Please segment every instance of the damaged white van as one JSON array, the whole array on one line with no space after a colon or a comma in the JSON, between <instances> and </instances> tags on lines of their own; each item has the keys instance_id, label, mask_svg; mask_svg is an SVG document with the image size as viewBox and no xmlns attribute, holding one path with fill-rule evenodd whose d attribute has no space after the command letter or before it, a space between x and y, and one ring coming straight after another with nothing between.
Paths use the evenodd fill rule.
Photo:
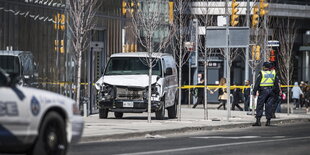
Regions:
<instances>
[{"instance_id":1,"label":"damaged white van","mask_svg":"<svg viewBox=\"0 0 310 155\"><path fill-rule=\"evenodd\" d=\"M148 89L149 81L148 72L149 70L146 61L148 57L148 53L144 52L137 52L133 53L120 53L111 55L110 59L106 67L103 75L96 83L96 89L99 90L99 118L108 118L108 112L114 112L115 118L122 118L124 113L138 113L147 112L148 102ZM169 118L176 118L177 112L177 71L176 64L172 55L165 53L153 53L152 58L156 62L153 66L152 70L151 107L152 112L155 112L156 119L161 120L165 118L165 109L167 109Z\"/></svg>"}]
</instances>

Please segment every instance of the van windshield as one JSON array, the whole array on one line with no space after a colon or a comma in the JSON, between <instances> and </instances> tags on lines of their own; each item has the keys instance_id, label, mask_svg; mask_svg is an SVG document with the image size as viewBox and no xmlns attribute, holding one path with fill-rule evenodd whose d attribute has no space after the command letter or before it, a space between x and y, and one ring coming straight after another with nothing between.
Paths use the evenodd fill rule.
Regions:
<instances>
[{"instance_id":1,"label":"van windshield","mask_svg":"<svg viewBox=\"0 0 310 155\"><path fill-rule=\"evenodd\" d=\"M149 68L146 63L145 58L133 57L114 57L110 59L105 72L105 75L128 75L147 74L148 76L148 68ZM159 59L158 59L154 65L152 71L152 75L156 75L161 76L162 71L161 66Z\"/></svg>"},{"instance_id":2,"label":"van windshield","mask_svg":"<svg viewBox=\"0 0 310 155\"><path fill-rule=\"evenodd\" d=\"M19 74L20 70L20 63L18 57L12 56L5 56L1 55L0 58L0 68L1 68L9 74L11 75L13 74L17 74L15 75Z\"/></svg>"}]
</instances>

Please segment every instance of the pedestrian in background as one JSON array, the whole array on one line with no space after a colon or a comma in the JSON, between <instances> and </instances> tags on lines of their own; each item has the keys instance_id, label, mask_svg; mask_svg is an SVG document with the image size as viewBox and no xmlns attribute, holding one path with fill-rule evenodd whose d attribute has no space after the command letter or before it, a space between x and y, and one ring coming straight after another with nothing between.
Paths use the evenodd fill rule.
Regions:
<instances>
[{"instance_id":1,"label":"pedestrian in background","mask_svg":"<svg viewBox=\"0 0 310 155\"><path fill-rule=\"evenodd\" d=\"M244 88L244 109L245 111L249 111L250 99L250 94L251 88L250 87L248 88ZM245 81L245 86L250 86L250 81L248 80Z\"/></svg>"},{"instance_id":2,"label":"pedestrian in background","mask_svg":"<svg viewBox=\"0 0 310 155\"><path fill-rule=\"evenodd\" d=\"M192 108L196 108L198 104L202 104L205 109L204 98L204 88L202 87L200 88L196 88L197 92L197 99L198 97L197 101ZM203 83L205 83L204 79L204 75L202 74L198 74L198 81L199 81L197 85L200 86L204 86L205 84ZM210 89L208 88L206 89L210 91Z\"/></svg>"},{"instance_id":3,"label":"pedestrian in background","mask_svg":"<svg viewBox=\"0 0 310 155\"><path fill-rule=\"evenodd\" d=\"M306 91L306 85L304 81L301 81L300 83L300 87L303 93ZM304 96L305 95L301 94L300 99L300 104L301 108L305 105L305 101Z\"/></svg>"},{"instance_id":4,"label":"pedestrian in background","mask_svg":"<svg viewBox=\"0 0 310 155\"><path fill-rule=\"evenodd\" d=\"M252 125L255 126L261 126L261 124L260 120L263 114L264 107L265 105L265 113L267 121L265 125L270 127L270 121L272 117L272 104L274 103L275 97L278 95L275 93L279 92L279 87L278 85L279 81L275 71L271 69L272 65L268 62L264 62L263 65L263 69L259 74L256 80L256 82L253 91L253 96L255 99L257 95L258 97L257 101L256 116L256 122Z\"/></svg>"},{"instance_id":5,"label":"pedestrian in background","mask_svg":"<svg viewBox=\"0 0 310 155\"><path fill-rule=\"evenodd\" d=\"M286 100L286 92L282 91L281 92L280 99L277 105L276 110L275 112L280 113L281 113L281 104L284 103L282 102Z\"/></svg>"},{"instance_id":6,"label":"pedestrian in background","mask_svg":"<svg viewBox=\"0 0 310 155\"><path fill-rule=\"evenodd\" d=\"M295 109L299 109L300 103L300 98L302 94L303 96L303 93L300 87L299 86L297 81L296 83L295 81L294 86L291 91L292 91L292 97L295 107Z\"/></svg>"},{"instance_id":7,"label":"pedestrian in background","mask_svg":"<svg viewBox=\"0 0 310 155\"><path fill-rule=\"evenodd\" d=\"M223 106L224 110L226 110L227 96L227 88L220 88L219 87L215 89L213 93L212 91L211 94L212 94L217 91L219 91L218 100L220 101L220 105L216 108L219 109ZM223 86L225 87L226 85L226 78L221 78L219 84L219 86Z\"/></svg>"},{"instance_id":8,"label":"pedestrian in background","mask_svg":"<svg viewBox=\"0 0 310 155\"><path fill-rule=\"evenodd\" d=\"M281 104L282 100L281 99L282 91L280 81L277 82L279 82L277 86L276 84L275 87L278 86L278 88L273 89L278 91L274 92L275 96L274 101L272 105L272 118L276 118L276 115L275 114L279 104ZM270 65L270 70L274 72L276 72L276 67L274 62L271 62Z\"/></svg>"},{"instance_id":9,"label":"pedestrian in background","mask_svg":"<svg viewBox=\"0 0 310 155\"><path fill-rule=\"evenodd\" d=\"M310 86L309 85L307 86L306 87L304 94L305 101L306 113L310 112L309 111L310 101Z\"/></svg>"},{"instance_id":10,"label":"pedestrian in background","mask_svg":"<svg viewBox=\"0 0 310 155\"><path fill-rule=\"evenodd\" d=\"M235 88L233 91L233 101L231 110L235 110L235 106L236 107L241 111L243 111L243 109L239 104L239 103L242 99L241 98L242 94L241 96L241 89L239 88ZM239 83L235 83L235 86L239 85L237 84Z\"/></svg>"}]
</instances>

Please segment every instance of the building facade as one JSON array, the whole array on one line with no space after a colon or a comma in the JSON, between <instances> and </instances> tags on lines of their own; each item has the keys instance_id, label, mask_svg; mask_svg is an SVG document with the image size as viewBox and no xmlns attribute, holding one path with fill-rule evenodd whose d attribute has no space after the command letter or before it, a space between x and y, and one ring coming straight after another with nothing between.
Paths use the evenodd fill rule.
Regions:
<instances>
[{"instance_id":1,"label":"building facade","mask_svg":"<svg viewBox=\"0 0 310 155\"><path fill-rule=\"evenodd\" d=\"M309 25L310 19L308 15L310 12L310 2L306 0L297 1L285 0L264 0L270 5L267 8L269 14L266 14L267 22L266 27L268 36L266 41L260 40L261 44L266 44L268 40L278 40L277 34L279 29L280 21L285 21L289 20L295 22L295 28L297 28L297 35L294 41L292 61L294 69L292 83L295 81L310 81L309 66L309 44L308 40L309 34ZM200 28L204 29L204 18L205 14L209 14L208 26L217 26L224 22L222 20L225 16L225 0L193 0L191 4L191 15L195 18L199 19L200 23ZM248 77L245 75L246 65L244 60L245 56L244 55L235 59L232 65L232 81L241 84L246 79L252 79L251 70ZM246 14L247 10L247 0L236 0L239 4L238 8L239 24L235 27L242 27L247 26L247 18ZM251 10L250 14L253 15L253 7L260 4L258 0L249 0L249 5ZM220 68L218 77L225 76L225 67L224 63L219 62ZM254 44L253 39L254 30L251 27L251 16L249 16L249 24L251 35L250 44ZM262 27L258 34L258 36L265 34L264 27ZM270 48L266 48L266 60L268 60ZM231 13L231 1L229 1L228 6L229 15ZM264 21L260 20L258 24L262 26ZM219 60L226 61L223 57L219 56ZM280 47L275 50L281 50L281 43ZM203 38L203 32L199 35ZM200 72L204 67L200 67ZM218 18L223 15L224 17ZM214 84L214 81L210 82Z\"/></svg>"}]
</instances>

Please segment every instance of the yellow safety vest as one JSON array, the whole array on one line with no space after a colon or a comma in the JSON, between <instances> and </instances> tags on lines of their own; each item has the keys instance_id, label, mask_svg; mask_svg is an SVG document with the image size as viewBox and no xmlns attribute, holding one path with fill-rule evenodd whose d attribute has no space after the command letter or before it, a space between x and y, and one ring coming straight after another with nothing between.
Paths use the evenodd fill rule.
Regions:
<instances>
[{"instance_id":1,"label":"yellow safety vest","mask_svg":"<svg viewBox=\"0 0 310 155\"><path fill-rule=\"evenodd\" d=\"M262 75L262 80L261 78L260 86L274 86L274 83L276 74L275 70L270 70L272 71L261 71Z\"/></svg>"}]
</instances>

